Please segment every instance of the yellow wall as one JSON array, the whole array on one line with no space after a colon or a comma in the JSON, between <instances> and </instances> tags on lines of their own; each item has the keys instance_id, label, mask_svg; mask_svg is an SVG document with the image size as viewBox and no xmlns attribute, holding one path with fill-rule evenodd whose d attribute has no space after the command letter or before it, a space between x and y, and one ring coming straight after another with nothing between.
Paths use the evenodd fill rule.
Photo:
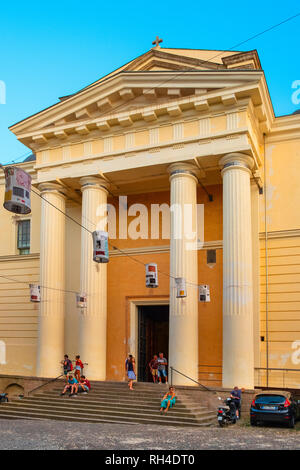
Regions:
<instances>
[{"instance_id":1,"label":"yellow wall","mask_svg":"<svg viewBox=\"0 0 300 470\"><path fill-rule=\"evenodd\" d=\"M5 374L16 374L30 376L35 375L36 359L36 352L38 332L38 304L30 302L30 298L29 283L34 283L38 282L39 276L39 257L30 255L19 257L16 259L0 259L0 274L21 282L14 282L0 277L0 340L5 342L6 348L6 364L0 364L0 373Z\"/></svg>"},{"instance_id":2,"label":"yellow wall","mask_svg":"<svg viewBox=\"0 0 300 470\"><path fill-rule=\"evenodd\" d=\"M300 364L294 362L297 349L300 349L300 217L299 209L300 197L299 175L300 171L300 141L296 140L270 144L266 145L266 179L267 189L265 197L261 199L260 213L261 217L261 253L260 257L261 271L261 330L260 334L265 340L260 342L261 350L261 367L266 367L268 350L269 368L292 369L298 369L299 372L269 371L269 384L276 386L300 386ZM266 378L266 372L260 370L257 374L257 381L264 385ZM265 239L265 221L267 233L267 243ZM295 347L295 341L299 341L299 347Z\"/></svg>"}]
</instances>

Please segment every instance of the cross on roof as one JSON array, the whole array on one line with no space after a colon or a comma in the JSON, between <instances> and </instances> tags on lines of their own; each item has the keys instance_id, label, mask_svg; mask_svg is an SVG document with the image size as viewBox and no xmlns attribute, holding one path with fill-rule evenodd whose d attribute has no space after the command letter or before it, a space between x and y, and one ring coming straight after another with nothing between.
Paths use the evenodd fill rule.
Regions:
<instances>
[{"instance_id":1,"label":"cross on roof","mask_svg":"<svg viewBox=\"0 0 300 470\"><path fill-rule=\"evenodd\" d=\"M158 45L164 41L158 37L160 36L156 36L155 42L154 40L152 43L152 45L155 45L155 47L160 46Z\"/></svg>"}]
</instances>

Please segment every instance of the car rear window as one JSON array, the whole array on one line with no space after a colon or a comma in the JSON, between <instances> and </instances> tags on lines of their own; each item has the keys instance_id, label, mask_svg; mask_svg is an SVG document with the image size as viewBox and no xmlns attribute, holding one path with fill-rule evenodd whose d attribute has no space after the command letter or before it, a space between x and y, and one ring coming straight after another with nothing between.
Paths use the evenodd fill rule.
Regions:
<instances>
[{"instance_id":1,"label":"car rear window","mask_svg":"<svg viewBox=\"0 0 300 470\"><path fill-rule=\"evenodd\" d=\"M256 397L255 401L256 403L265 404L275 404L273 403L280 404L284 404L286 397L281 395L260 395Z\"/></svg>"}]
</instances>

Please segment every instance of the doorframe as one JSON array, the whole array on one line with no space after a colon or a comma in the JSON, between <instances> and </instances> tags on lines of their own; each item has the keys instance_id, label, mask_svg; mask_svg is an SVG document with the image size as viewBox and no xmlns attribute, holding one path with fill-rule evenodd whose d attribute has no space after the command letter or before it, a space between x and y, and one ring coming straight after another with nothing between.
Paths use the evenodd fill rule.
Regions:
<instances>
[{"instance_id":1,"label":"doorframe","mask_svg":"<svg viewBox=\"0 0 300 470\"><path fill-rule=\"evenodd\" d=\"M138 315L138 307L143 306L151 306L170 305L169 296L158 296L154 298L153 297L149 298L145 297L141 298L134 298L128 299L129 303L129 336L127 339L127 347L128 349L127 354L131 354L134 356L136 364L136 373L138 370Z\"/></svg>"}]
</instances>

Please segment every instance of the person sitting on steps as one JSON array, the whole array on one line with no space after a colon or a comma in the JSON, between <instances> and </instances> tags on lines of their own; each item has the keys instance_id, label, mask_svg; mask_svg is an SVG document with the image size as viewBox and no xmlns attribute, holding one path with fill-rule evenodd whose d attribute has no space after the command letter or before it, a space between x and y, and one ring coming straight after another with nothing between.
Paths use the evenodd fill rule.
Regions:
<instances>
[{"instance_id":1,"label":"person sitting on steps","mask_svg":"<svg viewBox=\"0 0 300 470\"><path fill-rule=\"evenodd\" d=\"M70 392L70 396L76 395L76 386L78 383L78 382L71 373L70 375L69 373L68 380L68 381L61 395L66 395L64 394L68 391Z\"/></svg>"},{"instance_id":2,"label":"person sitting on steps","mask_svg":"<svg viewBox=\"0 0 300 470\"><path fill-rule=\"evenodd\" d=\"M89 391L91 387L89 380L83 375L82 375L80 379L78 385L77 383L75 393L77 394L78 392L81 393L87 394Z\"/></svg>"},{"instance_id":3,"label":"person sitting on steps","mask_svg":"<svg viewBox=\"0 0 300 470\"><path fill-rule=\"evenodd\" d=\"M169 392L166 393L163 398L161 402L161 408L160 410L161 414L164 410L164 413L167 413L169 409L170 408L171 408L175 405L176 399L175 388L172 386L169 387Z\"/></svg>"}]
</instances>

